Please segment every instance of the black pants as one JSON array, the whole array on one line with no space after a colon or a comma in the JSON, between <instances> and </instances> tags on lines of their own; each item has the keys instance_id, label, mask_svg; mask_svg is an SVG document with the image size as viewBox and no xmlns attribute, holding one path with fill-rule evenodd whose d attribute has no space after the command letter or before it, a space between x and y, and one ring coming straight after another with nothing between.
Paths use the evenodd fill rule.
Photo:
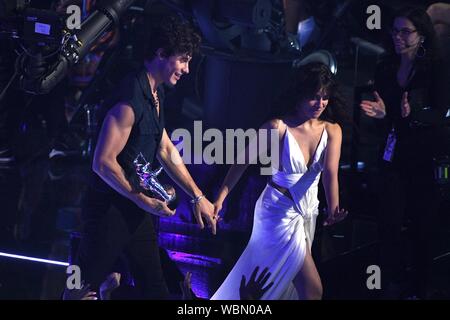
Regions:
<instances>
[{"instance_id":1,"label":"black pants","mask_svg":"<svg viewBox=\"0 0 450 320\"><path fill-rule=\"evenodd\" d=\"M80 266L82 278L85 282L91 284L91 288L96 289L106 278L108 274L114 271L114 265L122 255L126 258L138 293L143 299L168 299L169 295L167 287L163 277L156 234L153 226L152 217L129 200L115 192L106 193L90 190L87 195L82 215L83 229L81 241L76 262Z\"/></svg>"},{"instance_id":2,"label":"black pants","mask_svg":"<svg viewBox=\"0 0 450 320\"><path fill-rule=\"evenodd\" d=\"M389 282L399 283L410 280L413 293L425 299L431 273L432 252L436 227L439 222L437 218L437 193L433 179L431 164L416 166L410 163L404 163L402 167L391 167L387 164L382 171L382 183L380 187L380 211L379 232L381 243L381 255L382 289L386 289ZM406 264L408 256L407 252L411 252L411 265L412 269L411 280L406 277ZM409 220L408 231L402 234L402 228Z\"/></svg>"}]
</instances>

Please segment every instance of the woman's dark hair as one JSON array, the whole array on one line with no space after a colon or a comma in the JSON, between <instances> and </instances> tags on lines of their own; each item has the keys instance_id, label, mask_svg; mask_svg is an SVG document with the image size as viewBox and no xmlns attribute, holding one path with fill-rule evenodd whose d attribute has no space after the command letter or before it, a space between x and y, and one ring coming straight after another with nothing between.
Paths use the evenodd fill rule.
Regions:
<instances>
[{"instance_id":1,"label":"woman's dark hair","mask_svg":"<svg viewBox=\"0 0 450 320\"><path fill-rule=\"evenodd\" d=\"M184 22L178 16L171 16L155 20L149 27L149 33L144 52L144 57L146 60L150 60L154 58L158 49L162 47L164 56L167 57L176 54L187 54L191 56L199 50L201 38L194 30L188 22Z\"/></svg>"},{"instance_id":2,"label":"woman's dark hair","mask_svg":"<svg viewBox=\"0 0 450 320\"><path fill-rule=\"evenodd\" d=\"M411 21L415 27L419 35L424 36L424 41L422 45L425 50L425 56L417 56L416 63L429 63L441 59L441 54L436 33L431 19L425 10L419 7L413 6L406 6L399 9L393 13L389 28L392 27L396 18L403 17ZM396 60L400 61L400 57L395 54L394 45L391 37L389 35L389 40L387 46L388 56L396 56Z\"/></svg>"},{"instance_id":3,"label":"woman's dark hair","mask_svg":"<svg viewBox=\"0 0 450 320\"><path fill-rule=\"evenodd\" d=\"M326 65L321 63L311 63L298 68L293 69L289 78L288 85L286 89L277 100L273 107L271 118L280 118L295 113L298 104L306 99L311 99L315 97L317 93L321 91L329 96L329 101L327 107L321 115L320 119L335 123L336 122L340 124L350 122L350 118L346 111L344 99L340 91L334 75Z\"/></svg>"}]
</instances>

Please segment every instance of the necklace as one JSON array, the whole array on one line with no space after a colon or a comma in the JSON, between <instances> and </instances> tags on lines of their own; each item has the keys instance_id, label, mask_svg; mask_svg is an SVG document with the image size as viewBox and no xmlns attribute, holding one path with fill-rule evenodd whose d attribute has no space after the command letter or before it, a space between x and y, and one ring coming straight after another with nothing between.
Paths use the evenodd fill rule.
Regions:
<instances>
[{"instance_id":1,"label":"necklace","mask_svg":"<svg viewBox=\"0 0 450 320\"><path fill-rule=\"evenodd\" d=\"M152 92L153 101L155 105L156 108L159 109L159 99L156 91L155 93Z\"/></svg>"},{"instance_id":2,"label":"necklace","mask_svg":"<svg viewBox=\"0 0 450 320\"><path fill-rule=\"evenodd\" d=\"M150 75L147 71L147 76L150 86L152 97L153 103L154 103L159 115L159 100L158 95L156 90L154 93L152 87L151 82L152 84L151 80Z\"/></svg>"}]
</instances>

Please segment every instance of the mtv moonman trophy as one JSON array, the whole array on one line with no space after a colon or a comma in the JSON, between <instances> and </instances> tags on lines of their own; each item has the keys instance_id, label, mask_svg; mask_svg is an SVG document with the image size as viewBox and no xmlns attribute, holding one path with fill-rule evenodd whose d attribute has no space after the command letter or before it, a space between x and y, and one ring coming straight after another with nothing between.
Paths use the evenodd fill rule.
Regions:
<instances>
[{"instance_id":1,"label":"mtv moonman trophy","mask_svg":"<svg viewBox=\"0 0 450 320\"><path fill-rule=\"evenodd\" d=\"M155 196L161 200L166 202L168 206L171 210L175 209L178 205L178 200L176 196L174 188L170 186L165 186L161 185L157 178L163 169L162 167L158 168L159 169L153 171L150 169L151 165L140 152L133 162L138 176L140 181L140 185L146 190L152 192Z\"/></svg>"}]
</instances>

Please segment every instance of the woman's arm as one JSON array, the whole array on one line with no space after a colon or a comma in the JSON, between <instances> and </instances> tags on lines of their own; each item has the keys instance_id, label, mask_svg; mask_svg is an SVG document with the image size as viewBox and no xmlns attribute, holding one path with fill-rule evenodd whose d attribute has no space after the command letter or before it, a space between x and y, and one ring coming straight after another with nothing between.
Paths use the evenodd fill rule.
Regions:
<instances>
[{"instance_id":1,"label":"woman's arm","mask_svg":"<svg viewBox=\"0 0 450 320\"><path fill-rule=\"evenodd\" d=\"M259 131L263 130L267 130L267 135L257 135L256 140L256 145L258 146L256 154L251 154L248 145L245 149L245 164L235 164L231 166L219 191L215 204L216 211L215 214L222 208L222 204L225 199L237 183L249 165L251 163L255 163L256 158L260 155L269 152L278 152L279 155L279 150L271 150L271 130L278 130L280 120L272 120L265 123L260 127ZM264 149L260 148L261 144L259 140L261 136L268 140L265 143L266 148ZM250 141L250 144L255 143L255 141ZM280 135L278 131L278 139L280 139Z\"/></svg>"},{"instance_id":2,"label":"woman's arm","mask_svg":"<svg viewBox=\"0 0 450 320\"><path fill-rule=\"evenodd\" d=\"M347 212L344 210L339 208L339 190L338 175L342 138L342 130L338 124L327 124L326 127L328 134L328 142L325 156L322 180L325 192L328 208L328 217L324 224L327 225L332 224L341 220L346 216Z\"/></svg>"},{"instance_id":3,"label":"woman's arm","mask_svg":"<svg viewBox=\"0 0 450 320\"><path fill-rule=\"evenodd\" d=\"M327 124L327 130L329 135L328 140L327 148L325 156L324 167L322 179L329 211L334 212L339 206L339 195L338 174L340 155L341 150L342 132L341 127L337 124Z\"/></svg>"}]
</instances>

